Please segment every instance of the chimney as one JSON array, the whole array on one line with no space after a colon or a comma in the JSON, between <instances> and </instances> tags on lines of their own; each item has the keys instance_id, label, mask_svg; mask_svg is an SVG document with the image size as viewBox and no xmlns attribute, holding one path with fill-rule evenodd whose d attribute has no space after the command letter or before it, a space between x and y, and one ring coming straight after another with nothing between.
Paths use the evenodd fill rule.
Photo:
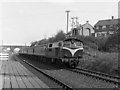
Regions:
<instances>
[{"instance_id":1,"label":"chimney","mask_svg":"<svg viewBox=\"0 0 120 90\"><path fill-rule=\"evenodd\" d=\"M89 23L89 21L85 21L88 23Z\"/></svg>"},{"instance_id":2,"label":"chimney","mask_svg":"<svg viewBox=\"0 0 120 90\"><path fill-rule=\"evenodd\" d=\"M114 16L112 16L112 19L114 19Z\"/></svg>"}]
</instances>

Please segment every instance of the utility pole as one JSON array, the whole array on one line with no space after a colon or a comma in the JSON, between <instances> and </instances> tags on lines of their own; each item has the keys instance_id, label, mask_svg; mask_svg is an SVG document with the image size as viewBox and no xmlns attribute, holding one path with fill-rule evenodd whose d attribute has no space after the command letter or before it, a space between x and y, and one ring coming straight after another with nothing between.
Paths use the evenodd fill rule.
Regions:
<instances>
[{"instance_id":1,"label":"utility pole","mask_svg":"<svg viewBox=\"0 0 120 90\"><path fill-rule=\"evenodd\" d=\"M70 18L72 19L72 25L71 25L73 30L74 26L74 17Z\"/></svg>"},{"instance_id":2,"label":"utility pole","mask_svg":"<svg viewBox=\"0 0 120 90\"><path fill-rule=\"evenodd\" d=\"M2 51L0 52L3 52L3 39L2 42L2 46L1 44Z\"/></svg>"},{"instance_id":3,"label":"utility pole","mask_svg":"<svg viewBox=\"0 0 120 90\"><path fill-rule=\"evenodd\" d=\"M79 17L75 17L76 21L76 27L77 29L78 20L77 22L78 18Z\"/></svg>"},{"instance_id":4,"label":"utility pole","mask_svg":"<svg viewBox=\"0 0 120 90\"><path fill-rule=\"evenodd\" d=\"M2 47L3 45L3 39L2 41Z\"/></svg>"},{"instance_id":5,"label":"utility pole","mask_svg":"<svg viewBox=\"0 0 120 90\"><path fill-rule=\"evenodd\" d=\"M69 12L71 11L67 10L66 13L67 11L67 32L65 33L68 33L68 28L69 16Z\"/></svg>"}]
</instances>

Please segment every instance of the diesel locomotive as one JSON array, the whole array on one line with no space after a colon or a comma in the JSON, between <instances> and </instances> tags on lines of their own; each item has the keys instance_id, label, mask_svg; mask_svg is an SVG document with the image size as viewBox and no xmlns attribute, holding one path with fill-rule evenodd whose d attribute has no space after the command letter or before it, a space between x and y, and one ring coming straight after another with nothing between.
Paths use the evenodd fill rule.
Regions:
<instances>
[{"instance_id":1,"label":"diesel locomotive","mask_svg":"<svg viewBox=\"0 0 120 90\"><path fill-rule=\"evenodd\" d=\"M83 55L83 42L80 40L76 38L66 38L65 40L52 43L41 45L36 45L31 47L25 48L21 50L20 50L19 54L22 55L26 55L39 56L45 59L38 59L41 60L45 60L47 62L62 64L63 64L71 68L76 68L74 67L78 66L80 58L81 59Z\"/></svg>"}]
</instances>

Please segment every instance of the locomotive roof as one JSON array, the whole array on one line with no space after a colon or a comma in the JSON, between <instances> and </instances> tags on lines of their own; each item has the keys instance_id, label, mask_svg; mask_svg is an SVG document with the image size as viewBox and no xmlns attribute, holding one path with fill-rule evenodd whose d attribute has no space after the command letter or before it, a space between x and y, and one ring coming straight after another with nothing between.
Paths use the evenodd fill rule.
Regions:
<instances>
[{"instance_id":1,"label":"locomotive roof","mask_svg":"<svg viewBox=\"0 0 120 90\"><path fill-rule=\"evenodd\" d=\"M77 41L84 42L77 38L68 38L62 41L68 41L75 40Z\"/></svg>"}]
</instances>

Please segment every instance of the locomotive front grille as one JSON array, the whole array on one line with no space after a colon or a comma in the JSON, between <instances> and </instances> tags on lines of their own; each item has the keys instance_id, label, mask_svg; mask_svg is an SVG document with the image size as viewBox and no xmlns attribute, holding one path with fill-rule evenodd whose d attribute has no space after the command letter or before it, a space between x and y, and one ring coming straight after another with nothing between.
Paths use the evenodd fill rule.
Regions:
<instances>
[{"instance_id":1,"label":"locomotive front grille","mask_svg":"<svg viewBox=\"0 0 120 90\"><path fill-rule=\"evenodd\" d=\"M81 58L83 55L83 50L79 50L75 52L74 57L76 57Z\"/></svg>"},{"instance_id":2,"label":"locomotive front grille","mask_svg":"<svg viewBox=\"0 0 120 90\"><path fill-rule=\"evenodd\" d=\"M68 58L72 57L72 55L70 51L66 49L62 49L62 57L64 58Z\"/></svg>"},{"instance_id":3,"label":"locomotive front grille","mask_svg":"<svg viewBox=\"0 0 120 90\"><path fill-rule=\"evenodd\" d=\"M82 57L83 53L83 50L78 48L76 49L72 49L64 47L63 46L62 52L62 56L68 58L78 58Z\"/></svg>"}]
</instances>

